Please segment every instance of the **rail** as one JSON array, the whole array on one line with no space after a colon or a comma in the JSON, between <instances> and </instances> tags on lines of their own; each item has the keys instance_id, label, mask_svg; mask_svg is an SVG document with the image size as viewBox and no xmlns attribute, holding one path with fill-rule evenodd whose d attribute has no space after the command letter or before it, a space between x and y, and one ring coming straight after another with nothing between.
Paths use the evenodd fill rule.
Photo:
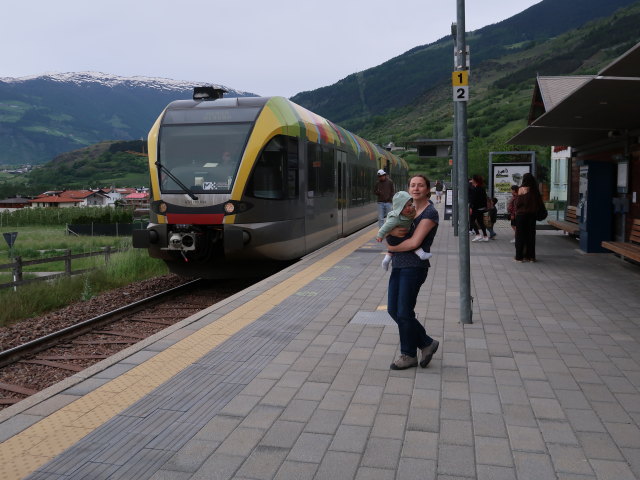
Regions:
<instances>
[{"instance_id":1,"label":"rail","mask_svg":"<svg viewBox=\"0 0 640 480\"><path fill-rule=\"evenodd\" d=\"M78 323L4 351L0 351L0 368L24 358L33 355L51 347L70 340L116 321L123 317L144 309L167 298L187 290L193 289L202 283L202 279L195 279L165 291L151 295L151 296Z\"/></svg>"},{"instance_id":2,"label":"rail","mask_svg":"<svg viewBox=\"0 0 640 480\"><path fill-rule=\"evenodd\" d=\"M64 255L42 259L29 260L25 261L20 256L14 257L12 263L4 264L0 265L0 270L8 269L12 269L14 281L0 284L0 289L5 288L15 287L42 280L50 280L58 277L75 275L84 273L92 269L84 269L72 270L72 260L97 256L105 256L105 263L108 263L111 254L124 251L107 246L100 251L78 254L72 254L71 250L67 249ZM56 262L64 261L64 271L27 279L23 279L23 274L28 272L24 272L23 268L26 266Z\"/></svg>"}]
</instances>

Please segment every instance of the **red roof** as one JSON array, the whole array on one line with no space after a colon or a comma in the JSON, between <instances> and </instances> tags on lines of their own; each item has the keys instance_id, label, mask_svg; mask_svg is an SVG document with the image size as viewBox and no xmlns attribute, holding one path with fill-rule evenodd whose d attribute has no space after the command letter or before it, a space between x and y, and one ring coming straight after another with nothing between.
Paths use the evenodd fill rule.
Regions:
<instances>
[{"instance_id":1,"label":"red roof","mask_svg":"<svg viewBox=\"0 0 640 480\"><path fill-rule=\"evenodd\" d=\"M147 199L149 196L149 194L147 193L132 193L123 198L130 199Z\"/></svg>"}]
</instances>

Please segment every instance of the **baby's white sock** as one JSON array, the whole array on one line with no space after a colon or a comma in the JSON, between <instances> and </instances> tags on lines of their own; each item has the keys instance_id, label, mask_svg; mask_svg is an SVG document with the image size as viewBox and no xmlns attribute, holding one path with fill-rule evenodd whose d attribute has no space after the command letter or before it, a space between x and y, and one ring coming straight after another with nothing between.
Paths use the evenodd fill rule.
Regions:
<instances>
[{"instance_id":1,"label":"baby's white sock","mask_svg":"<svg viewBox=\"0 0 640 480\"><path fill-rule=\"evenodd\" d=\"M432 254L428 252L426 252L421 248L419 248L415 250L414 253L419 256L421 260L426 260L432 257Z\"/></svg>"}]
</instances>

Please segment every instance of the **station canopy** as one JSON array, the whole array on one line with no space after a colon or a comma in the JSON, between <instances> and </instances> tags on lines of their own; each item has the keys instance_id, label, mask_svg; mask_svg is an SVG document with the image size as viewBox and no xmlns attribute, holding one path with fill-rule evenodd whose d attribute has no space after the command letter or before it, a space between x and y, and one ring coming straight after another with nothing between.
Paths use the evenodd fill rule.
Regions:
<instances>
[{"instance_id":1,"label":"station canopy","mask_svg":"<svg viewBox=\"0 0 640 480\"><path fill-rule=\"evenodd\" d=\"M640 116L637 109L640 104L640 42L594 76L579 76L537 77L536 84L528 120L529 125L506 143L520 145L583 145L622 135L624 132L640 129Z\"/></svg>"}]
</instances>

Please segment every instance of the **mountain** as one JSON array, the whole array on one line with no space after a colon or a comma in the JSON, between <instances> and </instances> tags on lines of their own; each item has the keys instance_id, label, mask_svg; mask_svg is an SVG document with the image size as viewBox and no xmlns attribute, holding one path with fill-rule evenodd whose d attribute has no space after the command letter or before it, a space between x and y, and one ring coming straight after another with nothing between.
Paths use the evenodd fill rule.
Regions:
<instances>
[{"instance_id":1,"label":"mountain","mask_svg":"<svg viewBox=\"0 0 640 480\"><path fill-rule=\"evenodd\" d=\"M450 82L450 75L453 68L453 45L451 37L445 37L433 43L417 47L376 67L350 75L335 84L295 95L293 101L337 123L347 126L346 121L356 129L365 121L390 109L409 105L445 79ZM545 0L510 18L467 34L466 39L470 46L471 70L483 62L528 49L540 42L546 41L595 19L609 16L618 9L637 2L637 0Z\"/></svg>"},{"instance_id":2,"label":"mountain","mask_svg":"<svg viewBox=\"0 0 640 480\"><path fill-rule=\"evenodd\" d=\"M93 72L46 74L39 76L15 78L0 78L0 164L39 164L49 161L58 154L107 140L129 140L145 138L150 127L163 109L171 101L191 97L193 87L207 82L183 82L160 78L134 77L123 77ZM230 91L225 96L255 96L249 93L222 87Z\"/></svg>"}]
</instances>

